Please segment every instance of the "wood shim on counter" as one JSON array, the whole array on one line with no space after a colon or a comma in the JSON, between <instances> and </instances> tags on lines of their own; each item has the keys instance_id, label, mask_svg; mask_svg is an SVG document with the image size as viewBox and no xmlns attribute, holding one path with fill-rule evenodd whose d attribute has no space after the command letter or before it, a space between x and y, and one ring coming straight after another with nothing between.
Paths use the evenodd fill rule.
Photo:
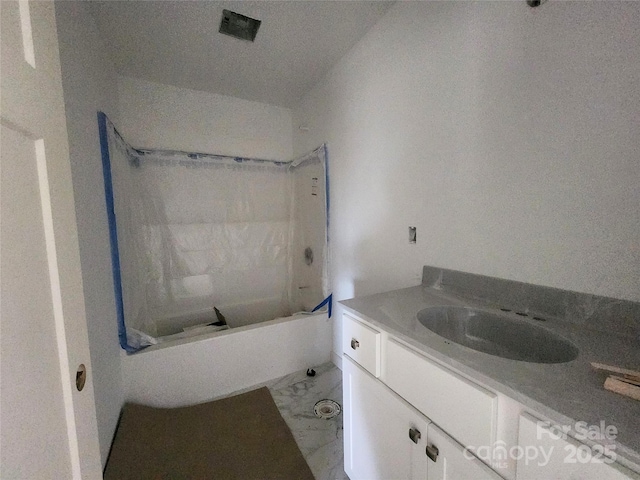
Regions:
<instances>
[{"instance_id":1,"label":"wood shim on counter","mask_svg":"<svg viewBox=\"0 0 640 480\"><path fill-rule=\"evenodd\" d=\"M596 369L616 374L618 375L609 375L604 384L604 388L613 392L632 398L636 400L640 400L640 371L636 371L592 362L591 365Z\"/></svg>"}]
</instances>

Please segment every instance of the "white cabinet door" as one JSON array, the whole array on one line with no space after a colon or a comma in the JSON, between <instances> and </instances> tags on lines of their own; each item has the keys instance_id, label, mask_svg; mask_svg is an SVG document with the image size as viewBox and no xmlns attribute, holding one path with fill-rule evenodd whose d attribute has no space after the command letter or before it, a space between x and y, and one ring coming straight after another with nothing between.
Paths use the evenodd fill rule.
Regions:
<instances>
[{"instance_id":1,"label":"white cabinet door","mask_svg":"<svg viewBox=\"0 0 640 480\"><path fill-rule=\"evenodd\" d=\"M419 479L426 480L428 459L425 452L428 420L403 401L380 382L376 380L345 356L343 363L344 421L345 471L351 480L372 480Z\"/></svg>"},{"instance_id":2,"label":"white cabinet door","mask_svg":"<svg viewBox=\"0 0 640 480\"><path fill-rule=\"evenodd\" d=\"M542 478L550 480L598 480L602 479L613 480L621 480L638 479L640 476L617 464L603 455L604 449L597 447L591 448L559 432L548 428L538 419L525 413L520 416L518 442L520 448L524 454L518 459L516 476L517 480L532 480Z\"/></svg>"},{"instance_id":3,"label":"white cabinet door","mask_svg":"<svg viewBox=\"0 0 640 480\"><path fill-rule=\"evenodd\" d=\"M485 479L490 480L501 480L501 477L469 452L465 451L464 447L451 438L444 432L433 424L430 424L428 431L428 451L431 455L428 462L428 480L461 480L466 479L481 480Z\"/></svg>"}]
</instances>

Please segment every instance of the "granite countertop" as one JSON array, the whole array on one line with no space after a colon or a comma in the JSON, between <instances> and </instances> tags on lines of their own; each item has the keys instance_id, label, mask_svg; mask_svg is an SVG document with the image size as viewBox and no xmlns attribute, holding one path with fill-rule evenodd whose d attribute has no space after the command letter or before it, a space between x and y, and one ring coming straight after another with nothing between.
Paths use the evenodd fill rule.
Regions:
<instances>
[{"instance_id":1,"label":"granite countertop","mask_svg":"<svg viewBox=\"0 0 640 480\"><path fill-rule=\"evenodd\" d=\"M474 379L488 388L508 396L559 425L573 425L581 421L589 425L614 425L618 431L614 444L618 461L640 473L640 402L603 389L606 374L591 368L590 361L629 368L640 365L640 352L637 339L594 330L561 320L548 318L543 322L521 317L513 313L495 312L519 322L528 322L556 332L575 344L581 352L574 361L556 364L544 364L505 359L476 351L449 341L425 328L417 321L417 313L424 308L443 305L464 306L487 309L489 305L448 292L421 285L399 290L341 301L345 308L407 343L417 350Z\"/></svg>"}]
</instances>

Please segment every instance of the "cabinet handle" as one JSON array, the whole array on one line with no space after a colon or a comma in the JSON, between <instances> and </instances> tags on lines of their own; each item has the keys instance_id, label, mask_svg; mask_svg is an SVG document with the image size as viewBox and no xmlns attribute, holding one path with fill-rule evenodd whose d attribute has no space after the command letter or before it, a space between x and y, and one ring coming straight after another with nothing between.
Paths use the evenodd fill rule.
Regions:
<instances>
[{"instance_id":1,"label":"cabinet handle","mask_svg":"<svg viewBox=\"0 0 640 480\"><path fill-rule=\"evenodd\" d=\"M438 448L435 446L431 445L426 447L426 454L434 463L435 461L436 463L439 452Z\"/></svg>"},{"instance_id":2,"label":"cabinet handle","mask_svg":"<svg viewBox=\"0 0 640 480\"><path fill-rule=\"evenodd\" d=\"M417 444L420 438L421 438L421 434L419 430L412 428L410 428L409 431L409 436L413 443Z\"/></svg>"},{"instance_id":3,"label":"cabinet handle","mask_svg":"<svg viewBox=\"0 0 640 480\"><path fill-rule=\"evenodd\" d=\"M351 347L354 351L355 350L359 347L359 342L354 338L352 338L351 343Z\"/></svg>"}]
</instances>

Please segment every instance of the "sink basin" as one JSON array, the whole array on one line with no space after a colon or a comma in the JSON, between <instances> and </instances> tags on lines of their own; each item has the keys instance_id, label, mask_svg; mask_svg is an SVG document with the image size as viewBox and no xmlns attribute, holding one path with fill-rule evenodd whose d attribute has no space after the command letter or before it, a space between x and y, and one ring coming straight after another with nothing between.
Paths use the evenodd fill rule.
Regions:
<instances>
[{"instance_id":1,"label":"sink basin","mask_svg":"<svg viewBox=\"0 0 640 480\"><path fill-rule=\"evenodd\" d=\"M508 359L539 363L563 363L575 359L579 352L576 346L562 337L546 329L529 323L523 320L487 311L462 307L447 306L422 309L417 316L420 323L429 330L453 342L484 353Z\"/></svg>"}]
</instances>

